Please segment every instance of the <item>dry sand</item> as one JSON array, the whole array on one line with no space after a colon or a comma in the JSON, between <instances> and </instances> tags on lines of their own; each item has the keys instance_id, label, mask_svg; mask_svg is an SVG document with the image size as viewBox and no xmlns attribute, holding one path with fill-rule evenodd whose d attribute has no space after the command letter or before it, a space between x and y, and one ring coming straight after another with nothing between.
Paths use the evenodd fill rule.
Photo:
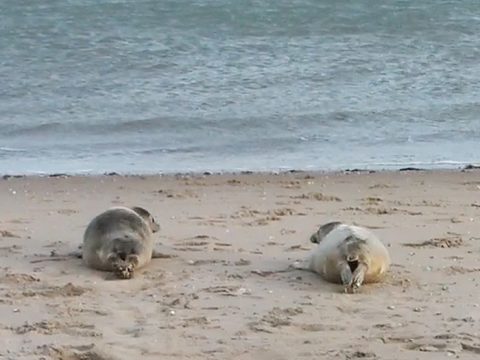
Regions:
<instances>
[{"instance_id":1,"label":"dry sand","mask_svg":"<svg viewBox=\"0 0 480 360\"><path fill-rule=\"evenodd\" d=\"M309 174L305 173L195 176L8 178L0 181L0 359L63 359L67 360L148 359L324 359L336 357L343 359L440 359L444 358L479 359L480 349L480 172L435 172ZM154 260L131 280L108 280L106 274L85 268L80 260L66 256L80 244L85 227L91 217L113 205L140 205L151 211L163 227L155 240L166 258ZM289 268L292 263L305 257L312 246L308 238L320 225L333 219L368 226L383 239L390 251L393 263L388 279L382 284L364 286L357 295L344 294L340 286L327 283L314 274Z\"/></svg>"}]
</instances>

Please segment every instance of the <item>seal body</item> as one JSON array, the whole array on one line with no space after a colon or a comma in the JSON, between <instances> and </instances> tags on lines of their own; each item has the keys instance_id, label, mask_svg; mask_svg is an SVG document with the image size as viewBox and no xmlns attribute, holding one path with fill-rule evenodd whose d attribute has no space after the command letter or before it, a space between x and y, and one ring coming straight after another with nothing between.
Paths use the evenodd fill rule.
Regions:
<instances>
[{"instance_id":1,"label":"seal body","mask_svg":"<svg viewBox=\"0 0 480 360\"><path fill-rule=\"evenodd\" d=\"M309 270L317 273L328 282L344 284L346 292L353 292L357 289L364 283L372 283L381 281L388 270L391 262L389 254L385 246L372 232L365 228L357 226L344 224L339 222L334 222L323 225L316 233L311 236L310 240L319 244L311 253L308 263Z\"/></svg>"},{"instance_id":2,"label":"seal body","mask_svg":"<svg viewBox=\"0 0 480 360\"><path fill-rule=\"evenodd\" d=\"M87 266L98 270L114 272L119 278L129 278L133 276L134 269L139 268L145 265L151 260L154 243L152 234L159 230L159 226L147 210L139 207L128 208L126 207L114 207L98 215L91 221L87 227L83 237L82 256L83 260Z\"/></svg>"}]
</instances>

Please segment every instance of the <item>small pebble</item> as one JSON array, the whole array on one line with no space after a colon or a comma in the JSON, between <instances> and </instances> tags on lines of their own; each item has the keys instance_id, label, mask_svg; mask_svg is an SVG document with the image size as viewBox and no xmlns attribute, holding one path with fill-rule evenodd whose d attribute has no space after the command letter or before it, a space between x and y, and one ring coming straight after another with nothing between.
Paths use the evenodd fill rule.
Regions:
<instances>
[{"instance_id":1,"label":"small pebble","mask_svg":"<svg viewBox=\"0 0 480 360\"><path fill-rule=\"evenodd\" d=\"M395 308L395 306L391 305L387 307L389 310L394 310Z\"/></svg>"},{"instance_id":2,"label":"small pebble","mask_svg":"<svg viewBox=\"0 0 480 360\"><path fill-rule=\"evenodd\" d=\"M14 312L16 313L20 311L18 308L14 308L13 311Z\"/></svg>"},{"instance_id":3,"label":"small pebble","mask_svg":"<svg viewBox=\"0 0 480 360\"><path fill-rule=\"evenodd\" d=\"M417 307L416 307L412 310L415 312L420 312L423 310L421 308Z\"/></svg>"}]
</instances>

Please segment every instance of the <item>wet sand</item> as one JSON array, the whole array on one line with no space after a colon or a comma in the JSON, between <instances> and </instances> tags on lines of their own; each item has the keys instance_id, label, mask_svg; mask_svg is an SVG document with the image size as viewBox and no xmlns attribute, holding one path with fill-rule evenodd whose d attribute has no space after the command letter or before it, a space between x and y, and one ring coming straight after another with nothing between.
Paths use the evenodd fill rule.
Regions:
<instances>
[{"instance_id":1,"label":"wet sand","mask_svg":"<svg viewBox=\"0 0 480 360\"><path fill-rule=\"evenodd\" d=\"M175 176L25 177L0 180L0 359L106 360L111 359L325 359L337 356L341 359L438 359L447 358L478 359L480 350L480 171L313 174L309 173ZM85 268L81 260L66 255L80 245L85 226L94 215L113 205L140 205L151 211L163 228L155 236L157 247L166 257L154 260L131 280L112 280L104 273ZM290 268L295 261L304 259L312 247L309 238L319 225L334 219L369 227L383 240L390 252L393 264L385 283L363 286L358 294L343 294L341 286L327 283L314 274Z\"/></svg>"}]
</instances>

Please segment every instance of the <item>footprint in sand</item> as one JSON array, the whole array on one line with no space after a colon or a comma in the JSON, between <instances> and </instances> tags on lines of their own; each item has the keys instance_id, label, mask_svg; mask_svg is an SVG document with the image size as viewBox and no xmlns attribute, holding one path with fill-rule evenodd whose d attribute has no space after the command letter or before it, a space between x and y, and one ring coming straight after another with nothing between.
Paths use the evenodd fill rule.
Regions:
<instances>
[{"instance_id":1,"label":"footprint in sand","mask_svg":"<svg viewBox=\"0 0 480 360\"><path fill-rule=\"evenodd\" d=\"M55 360L113 360L114 358L108 355L97 346L93 344L81 346L65 346L59 347L51 345L47 345L40 348L41 352L40 355L48 356Z\"/></svg>"},{"instance_id":2,"label":"footprint in sand","mask_svg":"<svg viewBox=\"0 0 480 360\"><path fill-rule=\"evenodd\" d=\"M421 243L405 243L401 244L404 246L411 247L420 247L418 248L427 247L450 248L456 248L462 246L464 243L462 238L460 237L443 237L441 238L435 238L425 241Z\"/></svg>"},{"instance_id":3,"label":"footprint in sand","mask_svg":"<svg viewBox=\"0 0 480 360\"><path fill-rule=\"evenodd\" d=\"M167 190L159 189L161 190L154 191L154 194L166 197L167 198L181 199L190 198L199 198L199 195L192 191L187 189L182 193L177 193L171 190Z\"/></svg>"},{"instance_id":4,"label":"footprint in sand","mask_svg":"<svg viewBox=\"0 0 480 360\"><path fill-rule=\"evenodd\" d=\"M2 256L12 254L18 254L22 252L20 251L22 248L22 247L18 245L14 245L10 246L6 246L0 247L0 253Z\"/></svg>"},{"instance_id":5,"label":"footprint in sand","mask_svg":"<svg viewBox=\"0 0 480 360\"><path fill-rule=\"evenodd\" d=\"M66 215L70 215L75 214L79 212L78 210L70 209L61 209L57 210L58 215L59 214Z\"/></svg>"},{"instance_id":6,"label":"footprint in sand","mask_svg":"<svg viewBox=\"0 0 480 360\"><path fill-rule=\"evenodd\" d=\"M231 180L227 180L227 184L232 185L237 185L237 186L242 184L242 182L238 180L234 179L229 179Z\"/></svg>"},{"instance_id":7,"label":"footprint in sand","mask_svg":"<svg viewBox=\"0 0 480 360\"><path fill-rule=\"evenodd\" d=\"M365 197L367 198L362 198L361 201L367 205L378 205L383 202L383 199L379 197Z\"/></svg>"},{"instance_id":8,"label":"footprint in sand","mask_svg":"<svg viewBox=\"0 0 480 360\"><path fill-rule=\"evenodd\" d=\"M257 321L250 322L248 325L249 329L255 332L261 332L272 333L274 328L292 325L292 317L303 313L303 307L289 308L281 308L275 307Z\"/></svg>"},{"instance_id":9,"label":"footprint in sand","mask_svg":"<svg viewBox=\"0 0 480 360\"><path fill-rule=\"evenodd\" d=\"M0 283L7 284L27 284L36 282L40 282L40 279L34 276L29 274L18 273L8 273L1 277L0 278Z\"/></svg>"},{"instance_id":10,"label":"footprint in sand","mask_svg":"<svg viewBox=\"0 0 480 360\"><path fill-rule=\"evenodd\" d=\"M197 235L192 238L188 238L184 240L176 242L174 249L180 251L204 251L209 248L214 251L225 251L227 248L232 246L232 244L218 241L219 239L215 237L207 235Z\"/></svg>"},{"instance_id":11,"label":"footprint in sand","mask_svg":"<svg viewBox=\"0 0 480 360\"><path fill-rule=\"evenodd\" d=\"M32 332L45 335L60 334L65 334L73 336L88 337L98 337L102 335L95 331L95 326L81 323L62 323L58 321L53 321L45 320L40 322L32 323L26 323L20 326L14 327L9 327L7 328L17 334L22 335Z\"/></svg>"},{"instance_id":12,"label":"footprint in sand","mask_svg":"<svg viewBox=\"0 0 480 360\"><path fill-rule=\"evenodd\" d=\"M399 213L414 216L422 215L423 213L419 211L413 211L392 207L394 208L376 207L368 207L364 208L356 207L348 207L341 210L346 211L350 211L376 215L390 215Z\"/></svg>"},{"instance_id":13,"label":"footprint in sand","mask_svg":"<svg viewBox=\"0 0 480 360\"><path fill-rule=\"evenodd\" d=\"M21 237L15 234L10 231L6 230L0 230L0 237L7 238L19 238Z\"/></svg>"},{"instance_id":14,"label":"footprint in sand","mask_svg":"<svg viewBox=\"0 0 480 360\"><path fill-rule=\"evenodd\" d=\"M389 184L381 183L376 183L378 184L374 184L370 186L369 185L369 189L382 189L393 188L397 188L397 186L394 186Z\"/></svg>"},{"instance_id":15,"label":"footprint in sand","mask_svg":"<svg viewBox=\"0 0 480 360\"><path fill-rule=\"evenodd\" d=\"M320 201L331 202L340 202L343 200L342 199L336 196L328 195L324 195L323 193L317 192L312 192L312 193L290 196L291 199L307 199Z\"/></svg>"},{"instance_id":16,"label":"footprint in sand","mask_svg":"<svg viewBox=\"0 0 480 360\"><path fill-rule=\"evenodd\" d=\"M480 272L480 268L467 268L460 266L451 266L444 269L445 271L448 275L467 274L476 272Z\"/></svg>"},{"instance_id":17,"label":"footprint in sand","mask_svg":"<svg viewBox=\"0 0 480 360\"><path fill-rule=\"evenodd\" d=\"M91 289L75 285L71 283L67 283L66 285L62 286L38 286L33 288L29 285L28 289L24 289L21 293L21 297L34 297L38 296L50 298L61 297L75 297L80 296L87 292L91 290Z\"/></svg>"}]
</instances>

